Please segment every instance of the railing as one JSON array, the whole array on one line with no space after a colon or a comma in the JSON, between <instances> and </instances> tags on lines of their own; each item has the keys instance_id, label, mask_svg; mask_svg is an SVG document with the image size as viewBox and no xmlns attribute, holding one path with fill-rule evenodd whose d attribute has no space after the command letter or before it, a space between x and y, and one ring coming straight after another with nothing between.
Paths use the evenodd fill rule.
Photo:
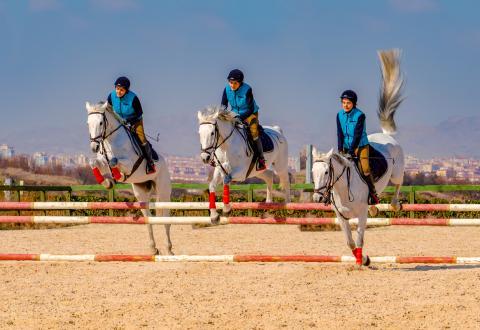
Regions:
<instances>
[{"instance_id":1,"label":"railing","mask_svg":"<svg viewBox=\"0 0 480 330\"><path fill-rule=\"evenodd\" d=\"M97 191L103 191L108 193L108 201L112 202L115 201L116 191L121 190L131 190L131 184L118 184L112 190L107 190L101 185L84 185L62 186L0 186L0 191L10 191L14 193L12 200L20 201L21 197L21 192L39 192L40 196L39 201L46 201L48 192L61 192L65 193L65 200L71 202L72 194L76 192ZM411 205L415 203L416 192L441 192L464 191L480 191L480 185L427 185L423 186L403 186L400 192L409 194L408 201ZM255 191L267 189L265 184L240 184L231 186L229 191L238 191L246 193L248 202L253 202ZM185 189L198 190L202 191L208 189L208 184L178 184L172 184L173 189ZM291 184L291 191L299 190L303 192L313 192L313 184ZM394 187L389 186L384 191L390 193L394 193ZM414 217L414 211L410 211L410 217ZM279 185L274 185L277 190ZM113 210L110 210L111 215L113 215ZM249 210L249 216L251 216L251 210Z\"/></svg>"}]
</instances>

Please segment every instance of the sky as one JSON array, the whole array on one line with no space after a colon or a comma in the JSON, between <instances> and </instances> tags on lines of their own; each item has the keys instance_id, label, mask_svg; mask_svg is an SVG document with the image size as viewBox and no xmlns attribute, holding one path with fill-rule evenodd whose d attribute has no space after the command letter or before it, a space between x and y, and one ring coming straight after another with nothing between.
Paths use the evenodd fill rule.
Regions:
<instances>
[{"instance_id":1,"label":"sky","mask_svg":"<svg viewBox=\"0 0 480 330\"><path fill-rule=\"evenodd\" d=\"M339 95L344 89L354 89L359 96L358 107L366 113L368 133L380 131L376 114L380 81L380 71L376 50L394 48L402 49L402 70L406 76L405 100L397 112L398 138L406 153L422 157L480 154L476 147L480 122L477 99L480 47L479 1L404 0L338 1L294 0L163 0L159 1L107 0L0 0L0 109L1 117L0 142L13 146L17 153L40 151L59 153L89 152L85 102L105 100L117 76L126 75L132 80L132 88L142 102L147 133L160 136L160 142L153 145L163 154L191 156L199 154L197 111L210 104L219 104L228 72L235 67L243 70L260 108L260 123L281 126L288 139L291 155L295 155L306 144L314 144L325 151L336 144L335 116L340 108Z\"/></svg>"}]
</instances>

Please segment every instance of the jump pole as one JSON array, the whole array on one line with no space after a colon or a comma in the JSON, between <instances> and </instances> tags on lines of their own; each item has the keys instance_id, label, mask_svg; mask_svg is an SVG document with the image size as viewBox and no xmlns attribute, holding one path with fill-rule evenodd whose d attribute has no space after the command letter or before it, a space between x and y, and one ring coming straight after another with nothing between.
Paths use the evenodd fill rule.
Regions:
<instances>
[{"instance_id":1,"label":"jump pole","mask_svg":"<svg viewBox=\"0 0 480 330\"><path fill-rule=\"evenodd\" d=\"M355 258L351 256L306 255L221 255L199 256L187 255L169 256L147 255L134 255L100 254L68 255L41 254L0 254L0 261L60 261L77 262L81 261L100 262L239 262L255 262L259 263L274 262L300 262L323 263L355 263ZM376 256L378 257L370 257L372 263L400 264L480 264L480 257L433 256Z\"/></svg>"}]
</instances>

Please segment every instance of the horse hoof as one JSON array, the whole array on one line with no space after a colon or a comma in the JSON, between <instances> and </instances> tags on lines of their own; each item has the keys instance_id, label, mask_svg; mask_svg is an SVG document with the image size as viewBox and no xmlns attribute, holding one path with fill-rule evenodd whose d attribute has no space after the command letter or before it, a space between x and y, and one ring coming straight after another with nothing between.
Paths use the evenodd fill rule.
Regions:
<instances>
[{"instance_id":1,"label":"horse hoof","mask_svg":"<svg viewBox=\"0 0 480 330\"><path fill-rule=\"evenodd\" d=\"M366 256L366 259L364 263L362 264L365 266L369 266L371 262L370 258L368 257L370 256Z\"/></svg>"},{"instance_id":2,"label":"horse hoof","mask_svg":"<svg viewBox=\"0 0 480 330\"><path fill-rule=\"evenodd\" d=\"M213 216L210 217L211 221L211 224L214 225L218 225L220 222L220 217L217 213L217 215Z\"/></svg>"},{"instance_id":3,"label":"horse hoof","mask_svg":"<svg viewBox=\"0 0 480 330\"><path fill-rule=\"evenodd\" d=\"M160 255L160 252L158 248L154 248L153 250L152 248L152 254L155 255Z\"/></svg>"},{"instance_id":4,"label":"horse hoof","mask_svg":"<svg viewBox=\"0 0 480 330\"><path fill-rule=\"evenodd\" d=\"M112 189L114 184L112 180L110 179L106 179L102 182L102 186L103 185L105 189Z\"/></svg>"},{"instance_id":5,"label":"horse hoof","mask_svg":"<svg viewBox=\"0 0 480 330\"><path fill-rule=\"evenodd\" d=\"M377 216L378 212L379 211L377 207L373 205L371 205L370 207L369 205L368 211L370 216L373 217Z\"/></svg>"},{"instance_id":6,"label":"horse hoof","mask_svg":"<svg viewBox=\"0 0 480 330\"><path fill-rule=\"evenodd\" d=\"M398 212L402 210L402 205L398 203L396 204L391 204L391 208L392 206L393 211Z\"/></svg>"}]
</instances>

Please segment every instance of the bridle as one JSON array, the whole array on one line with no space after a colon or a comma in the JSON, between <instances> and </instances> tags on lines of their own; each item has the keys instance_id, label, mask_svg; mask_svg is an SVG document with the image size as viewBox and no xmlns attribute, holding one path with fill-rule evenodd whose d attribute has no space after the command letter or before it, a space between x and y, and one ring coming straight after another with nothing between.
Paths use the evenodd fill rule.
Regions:
<instances>
[{"instance_id":1,"label":"bridle","mask_svg":"<svg viewBox=\"0 0 480 330\"><path fill-rule=\"evenodd\" d=\"M99 114L102 115L103 130L102 131L98 136L94 137L89 136L90 138L90 142L94 142L100 145L101 148L100 148L99 152L104 155L108 163L109 161L104 143L105 140L114 133L121 128L125 126L124 124L120 122L120 123L116 128L111 131L107 133L108 120L106 115L105 112L96 111L88 112L88 116L95 114Z\"/></svg>"},{"instance_id":2,"label":"bridle","mask_svg":"<svg viewBox=\"0 0 480 330\"><path fill-rule=\"evenodd\" d=\"M320 194L325 202L323 202L327 205L331 203L336 207L334 199L332 197L332 190L335 185L346 172L347 177L348 197L350 202L354 201L352 196L351 198L350 183L350 166L344 165L341 173L335 178L334 168L332 164L332 158L330 158L328 162L329 173L328 174L328 178L326 182L322 187L314 189L314 193ZM327 163L326 161L322 160L317 160L313 163L321 163L319 162Z\"/></svg>"},{"instance_id":3,"label":"bridle","mask_svg":"<svg viewBox=\"0 0 480 330\"><path fill-rule=\"evenodd\" d=\"M198 125L213 125L215 129L214 132L214 138L213 142L210 146L205 148L201 148L201 151L209 155L209 156L211 160L211 164L212 166L219 165L222 170L226 176L228 174L218 159L216 155L216 150L221 146L232 136L235 129L235 125L232 125L232 129L228 136L225 138L223 138L223 141L219 143L221 137L219 131L218 125L216 121L214 122L202 122Z\"/></svg>"},{"instance_id":4,"label":"bridle","mask_svg":"<svg viewBox=\"0 0 480 330\"><path fill-rule=\"evenodd\" d=\"M113 130L108 133L107 134L107 130L108 122L107 117L104 112L97 111L93 111L93 112L88 113L88 116L95 114L99 114L102 115L103 129L101 133L97 136L95 137L91 137L90 135L90 140L91 142L95 142L100 144L104 142L102 141L106 139L110 136L124 125L125 124L121 123Z\"/></svg>"}]
</instances>

